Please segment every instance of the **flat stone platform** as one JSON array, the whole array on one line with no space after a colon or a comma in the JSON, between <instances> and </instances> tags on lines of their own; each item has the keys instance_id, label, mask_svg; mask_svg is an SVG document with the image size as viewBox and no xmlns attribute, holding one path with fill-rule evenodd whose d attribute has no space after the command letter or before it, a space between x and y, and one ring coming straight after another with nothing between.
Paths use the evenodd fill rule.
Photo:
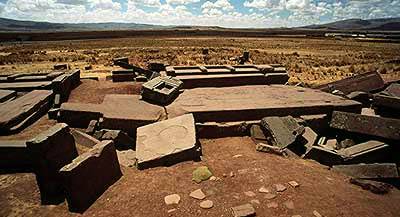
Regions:
<instances>
[{"instance_id":1,"label":"flat stone platform","mask_svg":"<svg viewBox=\"0 0 400 217\"><path fill-rule=\"evenodd\" d=\"M299 87L280 85L254 85L250 86L229 87L213 88L198 88L186 90L178 96L178 98L166 108L168 118L176 117L186 113L193 113L196 122L220 122L235 121L258 120L266 116L284 116L288 115L297 116L313 114L317 114L330 113L335 110L343 111L360 112L362 107L361 103L338 96L317 90Z\"/></svg>"}]
</instances>

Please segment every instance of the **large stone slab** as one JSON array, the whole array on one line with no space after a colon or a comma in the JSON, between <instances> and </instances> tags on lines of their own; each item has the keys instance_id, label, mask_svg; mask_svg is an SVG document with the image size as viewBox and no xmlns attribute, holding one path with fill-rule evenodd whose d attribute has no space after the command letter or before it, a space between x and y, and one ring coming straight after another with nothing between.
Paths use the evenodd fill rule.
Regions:
<instances>
[{"instance_id":1,"label":"large stone slab","mask_svg":"<svg viewBox=\"0 0 400 217\"><path fill-rule=\"evenodd\" d=\"M51 97L53 93L52 91L44 90L35 90L28 93L14 100L0 104L0 130L3 132L9 131L12 128L24 121L37 111L42 110L48 110L50 105Z\"/></svg>"},{"instance_id":2,"label":"large stone slab","mask_svg":"<svg viewBox=\"0 0 400 217\"><path fill-rule=\"evenodd\" d=\"M74 138L70 132L69 126L63 123L59 123L34 138L34 139L27 141L27 145L33 162L37 183L39 187L42 204L58 204L64 201L65 196L59 171L63 166L72 162L78 155L75 145L75 141Z\"/></svg>"},{"instance_id":3,"label":"large stone slab","mask_svg":"<svg viewBox=\"0 0 400 217\"><path fill-rule=\"evenodd\" d=\"M126 132L135 139L136 137L136 128L152 123L162 120L166 120L166 114L164 108L160 106L151 104L143 100L140 100L140 95L116 94L109 94L111 95L106 95L102 104L103 108L103 121L99 123L100 127L107 129L117 129L122 130Z\"/></svg>"},{"instance_id":4,"label":"large stone slab","mask_svg":"<svg viewBox=\"0 0 400 217\"><path fill-rule=\"evenodd\" d=\"M384 82L378 72L371 72L367 73L359 74L358 75L341 80L322 85L317 88L319 89L326 92L331 92L335 90L338 90L342 92L346 95L351 93L355 91L361 91L368 92L376 90L378 90L384 87Z\"/></svg>"},{"instance_id":5,"label":"large stone slab","mask_svg":"<svg viewBox=\"0 0 400 217\"><path fill-rule=\"evenodd\" d=\"M361 111L362 104L358 102L346 99L342 97L311 89L298 87L279 85L255 85L253 86L227 87L221 88L199 88L187 90L180 94L175 101L166 107L168 117L175 117L187 113L193 113L197 122L221 122L236 121L259 120L267 116L283 116L287 115L298 116L309 114L313 114L330 113L334 110L355 111Z\"/></svg>"},{"instance_id":6,"label":"large stone slab","mask_svg":"<svg viewBox=\"0 0 400 217\"><path fill-rule=\"evenodd\" d=\"M171 77L157 77L147 82L142 85L142 91L141 95L144 100L157 104L161 105L165 105L169 103L176 98L176 97L179 93L179 91L183 85L183 82L175 78Z\"/></svg>"},{"instance_id":7,"label":"large stone slab","mask_svg":"<svg viewBox=\"0 0 400 217\"><path fill-rule=\"evenodd\" d=\"M17 96L17 92L16 91L8 90L0 90L0 103L7 101L7 100L15 98Z\"/></svg>"},{"instance_id":8,"label":"large stone slab","mask_svg":"<svg viewBox=\"0 0 400 217\"><path fill-rule=\"evenodd\" d=\"M385 161L388 158L389 154L389 145L386 144L382 142L372 140L367 142L358 144L350 147L339 150L338 149L338 153L342 155L345 159L346 164L363 163L372 163Z\"/></svg>"},{"instance_id":9,"label":"large stone slab","mask_svg":"<svg viewBox=\"0 0 400 217\"><path fill-rule=\"evenodd\" d=\"M60 108L60 112L59 121L62 122L66 123L72 127L76 127L85 128L87 127L91 120L97 120L101 117L103 116L104 107L100 104L96 104L74 103L70 103L66 102L68 103L63 103Z\"/></svg>"},{"instance_id":10,"label":"large stone slab","mask_svg":"<svg viewBox=\"0 0 400 217\"><path fill-rule=\"evenodd\" d=\"M396 164L392 163L375 163L373 164L365 164L343 165L336 165L331 168L335 171L337 171L356 178L369 179L382 179L395 178L399 178L399 176Z\"/></svg>"},{"instance_id":11,"label":"large stone slab","mask_svg":"<svg viewBox=\"0 0 400 217\"><path fill-rule=\"evenodd\" d=\"M24 82L6 83L0 83L0 89L5 89L19 91L29 91L41 89L48 89L46 90L52 89L52 82L50 81L38 81L34 82Z\"/></svg>"},{"instance_id":12,"label":"large stone slab","mask_svg":"<svg viewBox=\"0 0 400 217\"><path fill-rule=\"evenodd\" d=\"M18 169L23 168L27 168L32 166L32 162L26 145L26 141L24 140L1 140L0 143L0 170Z\"/></svg>"},{"instance_id":13,"label":"large stone slab","mask_svg":"<svg viewBox=\"0 0 400 217\"><path fill-rule=\"evenodd\" d=\"M330 166L340 164L342 164L343 160L343 157L339 154L336 151L327 149L322 147L316 146L312 146L311 148L307 150L303 157L304 158L316 160L318 162L322 164Z\"/></svg>"},{"instance_id":14,"label":"large stone slab","mask_svg":"<svg viewBox=\"0 0 400 217\"><path fill-rule=\"evenodd\" d=\"M151 124L141 127L140 126L137 130L136 155L138 160L137 165L139 169L142 169L157 166L174 164L174 163L185 160L191 160L198 156L196 144L195 122L192 114L187 114L182 116Z\"/></svg>"},{"instance_id":15,"label":"large stone slab","mask_svg":"<svg viewBox=\"0 0 400 217\"><path fill-rule=\"evenodd\" d=\"M112 185L122 176L114 144L112 141L102 141L94 146L94 147L73 160L70 164L66 165L60 169L60 175L62 178L69 209L72 212L77 212L82 213L86 210Z\"/></svg>"},{"instance_id":16,"label":"large stone slab","mask_svg":"<svg viewBox=\"0 0 400 217\"><path fill-rule=\"evenodd\" d=\"M353 132L365 134L390 139L400 140L400 120L396 119L377 117L363 115L352 113L338 111L334 111L332 115L332 119L330 125L333 128Z\"/></svg>"}]
</instances>

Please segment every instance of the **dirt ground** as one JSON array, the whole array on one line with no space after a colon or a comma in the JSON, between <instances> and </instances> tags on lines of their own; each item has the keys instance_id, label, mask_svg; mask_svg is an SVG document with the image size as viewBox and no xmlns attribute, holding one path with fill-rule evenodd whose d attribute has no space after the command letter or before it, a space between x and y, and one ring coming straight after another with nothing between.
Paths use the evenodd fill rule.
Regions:
<instances>
[{"instance_id":1,"label":"dirt ground","mask_svg":"<svg viewBox=\"0 0 400 217\"><path fill-rule=\"evenodd\" d=\"M240 38L218 37L200 37L198 38L133 38L63 41L41 42L29 42L17 44L3 43L0 47L0 74L19 72L39 72L50 71L54 64L67 63L73 68L79 68L82 72L82 77L95 76L103 78L110 74L110 70L117 68L112 66L112 59L118 57L128 57L131 63L143 67L147 67L147 63L153 59L171 65L223 64L237 64L237 58L246 50L250 51L250 63L259 64L269 64L276 63L283 64L287 69L290 75L290 83L303 82L312 86L347 77L356 74L375 70L379 71L386 80L400 79L400 43L363 42L351 39L283 38ZM201 53L204 48L209 48L209 55L205 56ZM84 66L92 65L92 70L84 70Z\"/></svg>"},{"instance_id":2,"label":"dirt ground","mask_svg":"<svg viewBox=\"0 0 400 217\"><path fill-rule=\"evenodd\" d=\"M326 167L312 161L290 158L285 158L256 151L254 142L248 137L235 137L231 138L209 139L200 139L203 157L201 162L184 162L168 167L159 167L141 171L135 168L121 166L123 177L105 192L82 216L135 216L139 217L150 216L232 216L230 208L236 206L252 202L258 216L287 216L300 215L304 217L313 215L314 210L325 216L341 216L345 217L362 216L376 216L395 217L400 215L400 191L394 188L388 195L376 195L349 183L349 177L330 171ZM32 173L0 174L0 216L80 216L80 214L69 213L66 202L59 205L45 206L40 206L40 195L36 184L35 177ZM69 100L73 102L94 103L101 103L105 94L114 93L137 93L140 85L132 82L126 83L113 83L109 81L101 81L83 80L80 86L73 90ZM56 123L44 116L40 120L27 128L17 135L2 137L0 139L29 139L52 126ZM210 180L198 184L191 180L191 174L198 167L203 165L208 166L212 173L220 179L214 181ZM210 209L203 209L199 207L200 201L189 197L189 193L200 187L208 199L213 201L214 207ZM262 186L274 190L274 184L284 184L288 190L277 194L277 198L271 199L265 198L265 194L258 191ZM164 197L170 194L179 194L181 198L180 204L167 206L164 202ZM299 183L301 187L293 188L287 183L294 180ZM295 209L289 209L283 204L288 201L292 201ZM267 204L273 202L278 204L278 208L268 208ZM250 197L244 193L248 191L254 192L256 196Z\"/></svg>"}]
</instances>

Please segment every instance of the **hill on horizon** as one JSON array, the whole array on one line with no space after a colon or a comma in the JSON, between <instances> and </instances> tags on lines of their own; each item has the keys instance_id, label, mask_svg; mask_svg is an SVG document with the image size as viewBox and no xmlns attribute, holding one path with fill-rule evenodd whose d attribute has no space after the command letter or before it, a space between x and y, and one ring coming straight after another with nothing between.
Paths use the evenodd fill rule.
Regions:
<instances>
[{"instance_id":1,"label":"hill on horizon","mask_svg":"<svg viewBox=\"0 0 400 217\"><path fill-rule=\"evenodd\" d=\"M93 31L98 30L102 31L107 30L151 30L174 29L212 29L217 30L232 29L216 26L167 26L147 24L131 23L106 22L104 23L56 23L46 22L26 21L16 20L5 18L0 18L0 31L7 32L33 32L56 31ZM357 30L364 31L368 30L383 31L400 31L400 18L384 18L380 19L371 19L367 20L359 19L349 19L325 24L311 25L291 28L294 29L326 30L338 30L344 31ZM264 28L267 29L280 29L278 28Z\"/></svg>"}]
</instances>

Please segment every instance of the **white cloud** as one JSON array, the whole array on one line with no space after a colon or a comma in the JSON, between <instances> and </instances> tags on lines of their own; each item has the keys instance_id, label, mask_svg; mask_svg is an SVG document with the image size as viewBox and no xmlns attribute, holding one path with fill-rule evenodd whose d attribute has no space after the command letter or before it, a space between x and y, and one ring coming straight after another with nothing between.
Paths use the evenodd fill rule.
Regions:
<instances>
[{"instance_id":1,"label":"white cloud","mask_svg":"<svg viewBox=\"0 0 400 217\"><path fill-rule=\"evenodd\" d=\"M200 0L166 0L166 3L169 4L186 4L196 2L200 2Z\"/></svg>"},{"instance_id":2,"label":"white cloud","mask_svg":"<svg viewBox=\"0 0 400 217\"><path fill-rule=\"evenodd\" d=\"M246 7L259 9L260 10L268 10L281 9L285 8L282 6L285 4L286 0L252 0L251 2L249 1L245 1L243 5Z\"/></svg>"},{"instance_id":3,"label":"white cloud","mask_svg":"<svg viewBox=\"0 0 400 217\"><path fill-rule=\"evenodd\" d=\"M215 2L206 1L201 7L204 9L210 9L208 10L215 9L221 9L226 11L230 11L234 9L234 8L230 2L228 1L230 0L218 0Z\"/></svg>"},{"instance_id":4,"label":"white cloud","mask_svg":"<svg viewBox=\"0 0 400 217\"><path fill-rule=\"evenodd\" d=\"M119 10L121 8L121 4L117 2L113 2L112 0L88 0L91 8L99 9L110 10Z\"/></svg>"},{"instance_id":5,"label":"white cloud","mask_svg":"<svg viewBox=\"0 0 400 217\"><path fill-rule=\"evenodd\" d=\"M151 7L157 7L161 6L160 0L128 0L128 4L132 4L143 5Z\"/></svg>"}]
</instances>

